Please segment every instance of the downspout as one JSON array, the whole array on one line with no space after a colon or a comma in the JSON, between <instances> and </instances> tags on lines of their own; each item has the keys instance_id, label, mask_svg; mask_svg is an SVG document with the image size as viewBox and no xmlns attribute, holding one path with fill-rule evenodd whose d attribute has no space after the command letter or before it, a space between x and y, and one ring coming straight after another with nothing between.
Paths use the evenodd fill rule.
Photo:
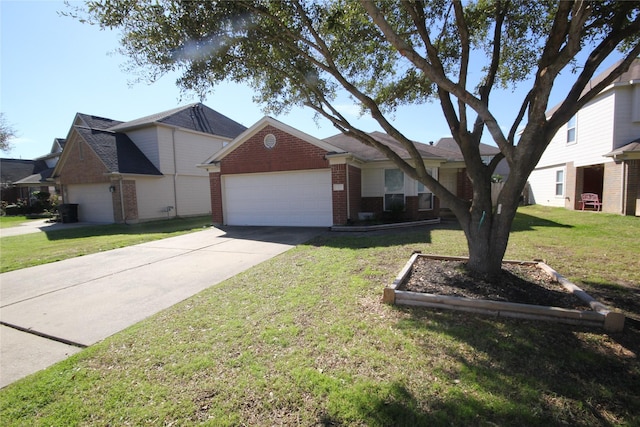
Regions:
<instances>
[{"instance_id":1,"label":"downspout","mask_svg":"<svg viewBox=\"0 0 640 427\"><path fill-rule=\"evenodd\" d=\"M174 173L173 178L174 200L175 213L175 217L179 217L179 209L177 201L177 183L178 175L177 166L176 151L175 134L176 130L174 127L172 130L172 139L173 159Z\"/></svg>"}]
</instances>

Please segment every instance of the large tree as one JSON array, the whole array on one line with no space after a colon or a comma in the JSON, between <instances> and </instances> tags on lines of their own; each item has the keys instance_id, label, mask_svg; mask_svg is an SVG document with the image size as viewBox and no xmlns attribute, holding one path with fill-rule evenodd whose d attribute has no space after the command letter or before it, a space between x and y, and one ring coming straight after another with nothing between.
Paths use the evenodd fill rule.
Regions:
<instances>
[{"instance_id":1,"label":"large tree","mask_svg":"<svg viewBox=\"0 0 640 427\"><path fill-rule=\"evenodd\" d=\"M250 83L267 111L277 113L295 106L306 106L332 122L341 131L381 151L409 176L423 183L452 208L467 238L470 259L467 267L474 271L491 274L499 272L519 200L527 179L553 136L576 112L625 71L640 52L640 3L628 1L600 1L488 0L466 1L428 0L404 1L370 0L277 1L257 0L216 1L206 0L92 0L76 15L104 28L121 29L122 51L131 58L131 65L152 79L168 71L182 71L178 84L203 95L225 80ZM399 105L425 102L435 98L465 159L467 174L473 186L472 200L460 199L428 174L417 148L389 119ZM412 160L401 159L388 146L374 139L343 116L335 105L338 95L346 92L390 135L407 148ZM512 123L501 123L510 130L505 133L492 112L491 95L496 89L527 84L526 97L511 100L518 115ZM561 72L573 72L573 80L565 100L547 117L552 86ZM494 208L491 199L491 177L499 160L506 159L511 171ZM478 146L487 132L501 151L489 164L483 163ZM614 54L622 54L622 61L595 84L589 84L599 66Z\"/></svg>"},{"instance_id":2,"label":"large tree","mask_svg":"<svg viewBox=\"0 0 640 427\"><path fill-rule=\"evenodd\" d=\"M10 140L16 136L16 132L12 126L8 122L5 117L4 113L0 113L0 151L9 152L12 148Z\"/></svg>"}]
</instances>

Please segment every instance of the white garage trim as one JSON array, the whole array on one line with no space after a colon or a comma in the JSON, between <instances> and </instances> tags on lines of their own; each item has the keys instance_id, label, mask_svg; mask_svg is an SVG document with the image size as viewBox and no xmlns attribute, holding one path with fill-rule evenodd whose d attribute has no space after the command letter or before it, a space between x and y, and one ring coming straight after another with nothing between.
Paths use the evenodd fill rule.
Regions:
<instances>
[{"instance_id":1,"label":"white garage trim","mask_svg":"<svg viewBox=\"0 0 640 427\"><path fill-rule=\"evenodd\" d=\"M223 213L225 225L293 226L331 226L333 221L332 210L331 175L330 169L250 174L226 175L222 176L223 202Z\"/></svg>"},{"instance_id":2,"label":"white garage trim","mask_svg":"<svg viewBox=\"0 0 640 427\"><path fill-rule=\"evenodd\" d=\"M78 220L82 222L114 223L114 218L112 196L109 189L110 183L102 183L100 184L76 184L67 186L67 199L64 203L78 204Z\"/></svg>"}]
</instances>

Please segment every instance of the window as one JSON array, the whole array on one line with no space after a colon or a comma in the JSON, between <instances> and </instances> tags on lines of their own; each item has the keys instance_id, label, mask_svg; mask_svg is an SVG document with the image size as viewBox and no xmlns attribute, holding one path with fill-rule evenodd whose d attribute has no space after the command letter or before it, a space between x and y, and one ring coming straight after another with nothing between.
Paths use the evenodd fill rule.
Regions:
<instances>
[{"instance_id":1,"label":"window","mask_svg":"<svg viewBox=\"0 0 640 427\"><path fill-rule=\"evenodd\" d=\"M573 116L567 123L567 143L572 143L576 142L576 116Z\"/></svg>"},{"instance_id":2,"label":"window","mask_svg":"<svg viewBox=\"0 0 640 427\"><path fill-rule=\"evenodd\" d=\"M387 211L403 210L405 205L404 190L404 173L398 169L385 169L384 172L385 185L384 206L384 210Z\"/></svg>"},{"instance_id":3,"label":"window","mask_svg":"<svg viewBox=\"0 0 640 427\"><path fill-rule=\"evenodd\" d=\"M433 210L433 195L427 187L425 186L421 182L417 182L418 204L418 210Z\"/></svg>"},{"instance_id":4,"label":"window","mask_svg":"<svg viewBox=\"0 0 640 427\"><path fill-rule=\"evenodd\" d=\"M563 189L564 185L564 172L563 170L560 170L556 171L555 194L557 196L563 196L564 193Z\"/></svg>"}]
</instances>

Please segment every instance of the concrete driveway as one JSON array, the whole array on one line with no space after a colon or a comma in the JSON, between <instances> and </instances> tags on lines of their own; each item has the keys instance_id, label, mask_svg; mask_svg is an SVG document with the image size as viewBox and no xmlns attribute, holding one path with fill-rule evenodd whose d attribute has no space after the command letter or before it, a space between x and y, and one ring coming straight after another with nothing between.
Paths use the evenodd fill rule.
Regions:
<instances>
[{"instance_id":1,"label":"concrete driveway","mask_svg":"<svg viewBox=\"0 0 640 427\"><path fill-rule=\"evenodd\" d=\"M325 229L277 227L213 227L203 231L6 273L0 275L0 388L63 359L68 356L236 274L277 255L324 232Z\"/></svg>"}]
</instances>

